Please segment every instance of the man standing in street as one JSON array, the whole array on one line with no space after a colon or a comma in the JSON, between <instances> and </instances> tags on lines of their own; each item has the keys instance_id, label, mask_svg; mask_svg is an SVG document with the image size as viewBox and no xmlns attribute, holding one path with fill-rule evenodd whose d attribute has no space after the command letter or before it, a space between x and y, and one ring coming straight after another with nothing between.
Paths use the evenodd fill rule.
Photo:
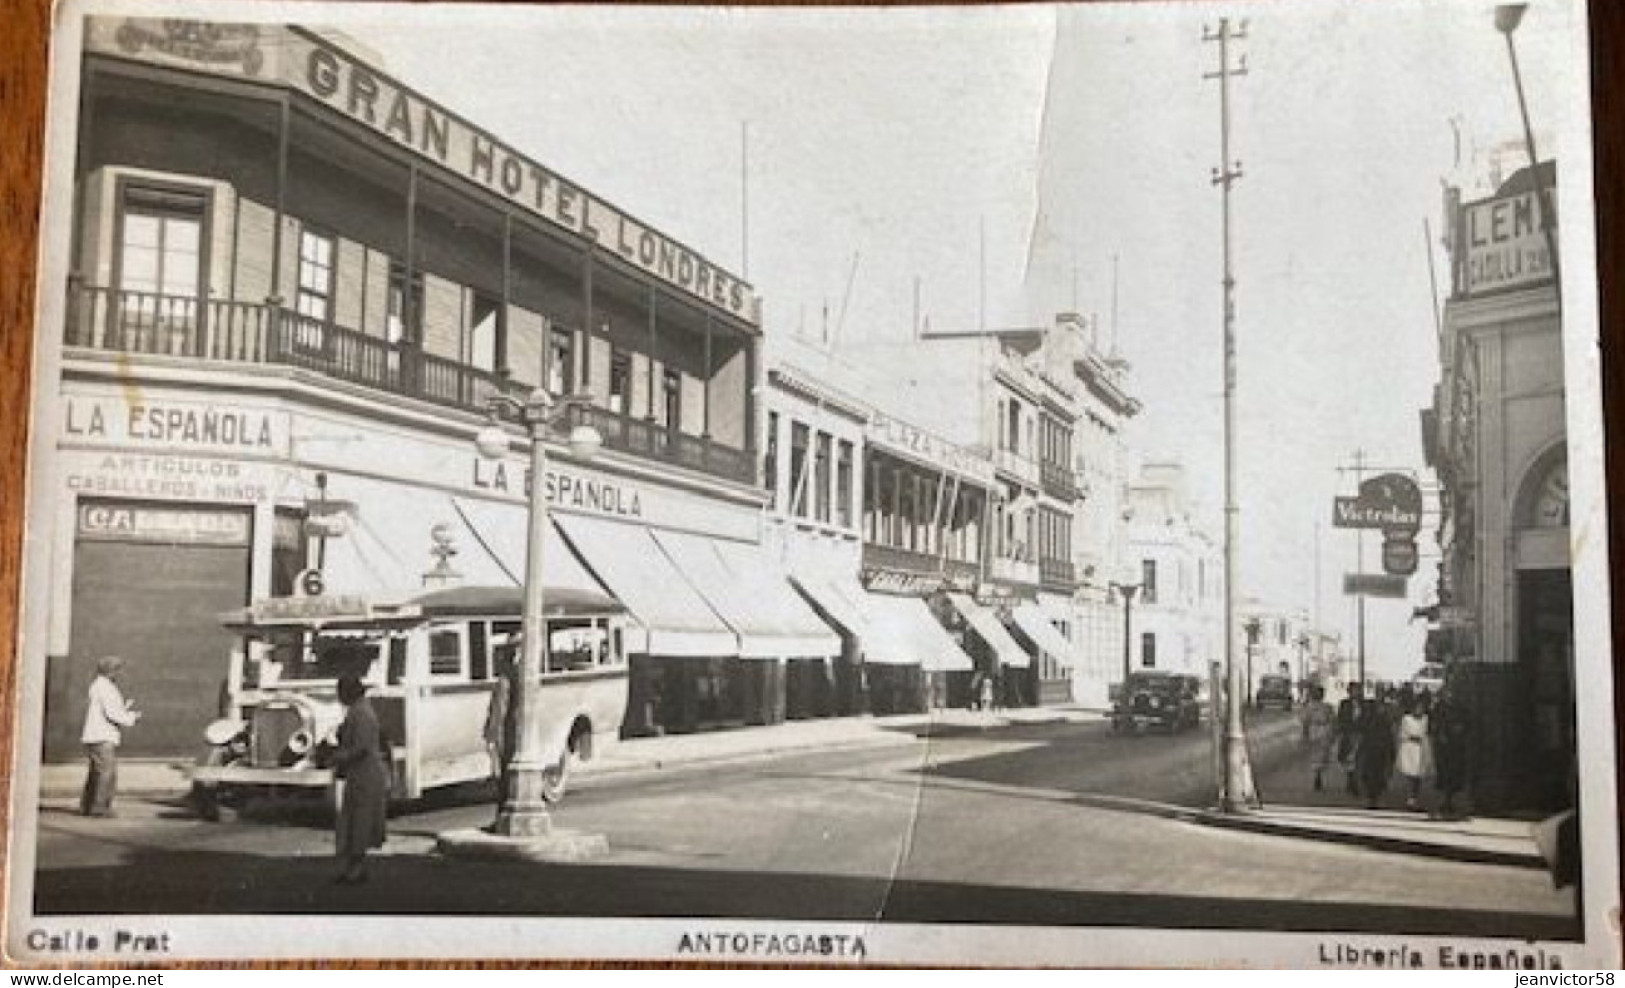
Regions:
<instances>
[{"instance_id":1,"label":"man standing in street","mask_svg":"<svg viewBox=\"0 0 1625 988\"><path fill-rule=\"evenodd\" d=\"M124 664L119 656L105 656L97 660L97 675L88 688L88 705L81 739L88 757L88 772L80 803L81 814L103 818L113 816L112 805L116 787L116 750L121 740L123 729L134 725L141 716L123 696L116 682Z\"/></svg>"},{"instance_id":2,"label":"man standing in street","mask_svg":"<svg viewBox=\"0 0 1625 988\"><path fill-rule=\"evenodd\" d=\"M1362 682L1349 683L1347 696L1339 703L1336 713L1334 727L1337 760L1344 771L1346 789L1350 795L1360 795L1355 763L1359 739L1358 725L1363 707Z\"/></svg>"}]
</instances>

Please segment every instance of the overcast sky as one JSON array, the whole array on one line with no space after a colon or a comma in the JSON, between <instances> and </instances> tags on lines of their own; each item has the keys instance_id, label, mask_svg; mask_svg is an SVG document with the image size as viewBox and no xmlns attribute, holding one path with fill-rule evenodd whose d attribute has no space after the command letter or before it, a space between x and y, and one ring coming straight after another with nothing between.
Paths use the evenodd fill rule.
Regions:
<instances>
[{"instance_id":1,"label":"overcast sky","mask_svg":"<svg viewBox=\"0 0 1625 988\"><path fill-rule=\"evenodd\" d=\"M1438 240L1442 177L1481 182L1493 146L1522 136L1505 45L1488 2L1313 2L1288 3L843 10L544 9L420 10L341 24L384 57L391 72L572 179L725 265L745 271L763 299L766 334L841 339L908 337L918 278L923 310L933 329L1043 324L1061 309L1091 313L1132 364L1132 389L1145 404L1130 437L1144 459L1180 459L1215 526L1222 503L1220 197L1209 176L1219 157L1217 47L1200 39L1221 15L1248 20L1247 76L1233 82L1232 151L1245 173L1233 192L1239 379L1243 592L1314 612L1316 524L1320 522L1322 623L1351 632L1353 608L1340 593L1340 574L1353 570L1354 535L1329 528L1332 496L1353 492L1353 477L1337 473L1358 447L1378 466L1423 470L1418 418L1438 373L1424 219ZM1579 117L1584 68L1569 57L1581 15L1564 0L1534 2L1516 39L1538 140L1545 142ZM1408 625L1410 601L1371 604L1367 647L1374 673L1407 676L1420 661L1421 625ZM1425 533L1413 602L1430 601L1437 550ZM1113 256L1118 258L1116 325L1112 321Z\"/></svg>"}]
</instances>

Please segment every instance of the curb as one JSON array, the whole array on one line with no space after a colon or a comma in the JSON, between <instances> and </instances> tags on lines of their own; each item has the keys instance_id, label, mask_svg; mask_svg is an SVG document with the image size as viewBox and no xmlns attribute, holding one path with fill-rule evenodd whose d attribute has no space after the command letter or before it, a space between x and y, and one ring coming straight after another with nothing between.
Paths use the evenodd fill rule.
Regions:
<instances>
[{"instance_id":1,"label":"curb","mask_svg":"<svg viewBox=\"0 0 1625 988\"><path fill-rule=\"evenodd\" d=\"M1302 838L1369 848L1381 851L1469 863L1490 864L1546 870L1549 865L1538 852L1520 853L1411 840L1402 838L1321 828L1247 815L1226 815L1205 809L1190 816L1191 821L1204 826L1270 835Z\"/></svg>"}]
</instances>

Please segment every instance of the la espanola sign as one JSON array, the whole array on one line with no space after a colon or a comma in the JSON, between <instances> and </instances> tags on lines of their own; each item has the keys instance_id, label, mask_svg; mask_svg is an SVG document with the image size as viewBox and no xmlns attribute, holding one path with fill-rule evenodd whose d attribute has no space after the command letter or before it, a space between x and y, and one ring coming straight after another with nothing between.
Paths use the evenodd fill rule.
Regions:
<instances>
[{"instance_id":1,"label":"la espanola sign","mask_svg":"<svg viewBox=\"0 0 1625 988\"><path fill-rule=\"evenodd\" d=\"M1344 528L1379 529L1390 532L1401 532L1413 535L1421 528L1422 504L1420 489L1414 480L1399 473L1386 473L1361 482L1358 497L1334 497L1334 526Z\"/></svg>"}]
</instances>

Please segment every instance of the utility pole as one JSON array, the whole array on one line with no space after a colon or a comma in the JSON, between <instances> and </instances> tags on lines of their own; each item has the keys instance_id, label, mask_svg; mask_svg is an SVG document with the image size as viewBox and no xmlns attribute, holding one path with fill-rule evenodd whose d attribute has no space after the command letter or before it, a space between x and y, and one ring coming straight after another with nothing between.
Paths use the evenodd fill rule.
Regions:
<instances>
[{"instance_id":1,"label":"utility pole","mask_svg":"<svg viewBox=\"0 0 1625 988\"><path fill-rule=\"evenodd\" d=\"M1356 623L1356 682L1363 687L1365 678L1366 664L1365 628L1366 624L1366 598L1363 591L1356 595L1357 618ZM1357 494L1367 469L1365 451L1358 447L1352 454L1353 466L1345 469L1354 474ZM1357 546L1356 563L1356 573L1364 576L1363 557L1364 529L1356 531Z\"/></svg>"},{"instance_id":2,"label":"utility pole","mask_svg":"<svg viewBox=\"0 0 1625 988\"><path fill-rule=\"evenodd\" d=\"M1212 170L1212 182L1221 188L1223 253L1222 299L1224 399L1225 577L1225 617L1224 624L1227 695L1221 812L1234 814L1246 811L1250 784L1241 707L1242 685L1238 680L1241 669L1236 659L1236 592L1239 533L1239 510L1236 491L1236 342L1230 194L1233 183L1242 176L1240 162L1232 159L1230 149L1230 78L1247 74L1244 55L1231 67L1231 42L1246 39L1246 21L1233 28L1228 18L1221 18L1216 29L1204 28L1203 43L1218 43L1220 68L1203 76L1219 81L1221 164Z\"/></svg>"}]
</instances>

